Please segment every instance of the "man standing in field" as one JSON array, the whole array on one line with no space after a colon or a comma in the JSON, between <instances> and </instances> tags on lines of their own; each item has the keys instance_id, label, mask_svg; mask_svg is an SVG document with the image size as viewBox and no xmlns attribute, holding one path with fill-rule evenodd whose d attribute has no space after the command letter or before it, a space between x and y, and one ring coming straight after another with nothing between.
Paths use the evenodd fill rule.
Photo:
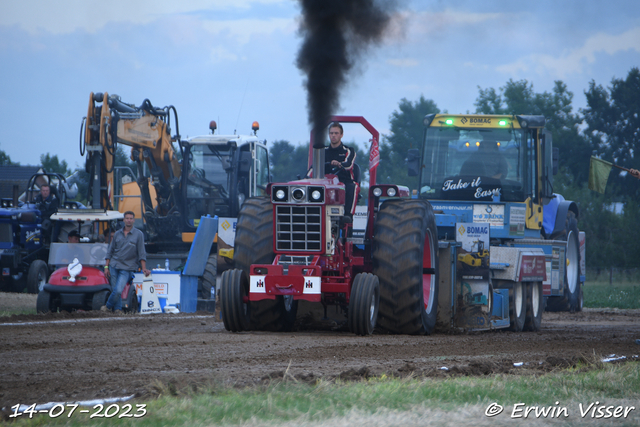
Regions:
<instances>
[{"instance_id":1,"label":"man standing in field","mask_svg":"<svg viewBox=\"0 0 640 427\"><path fill-rule=\"evenodd\" d=\"M144 245L144 236L142 232L134 227L135 215L131 210L124 213L124 228L115 232L109 246L106 258L105 270L105 275L111 282L112 292L105 306L101 306L101 311L113 311L117 313L122 313L122 303L121 294L127 283L140 266L145 276L149 276L150 272L146 267L146 253Z\"/></svg>"}]
</instances>

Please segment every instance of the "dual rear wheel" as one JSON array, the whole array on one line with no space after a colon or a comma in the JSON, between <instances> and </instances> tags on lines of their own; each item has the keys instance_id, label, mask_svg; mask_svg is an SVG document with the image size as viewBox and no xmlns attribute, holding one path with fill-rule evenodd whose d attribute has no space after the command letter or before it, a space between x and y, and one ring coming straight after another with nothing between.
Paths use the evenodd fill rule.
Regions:
<instances>
[{"instance_id":1,"label":"dual rear wheel","mask_svg":"<svg viewBox=\"0 0 640 427\"><path fill-rule=\"evenodd\" d=\"M541 327L542 315L544 308L544 302L542 286L542 282L514 282L513 286L509 291L509 302L510 330L515 332L528 331L539 331Z\"/></svg>"}]
</instances>

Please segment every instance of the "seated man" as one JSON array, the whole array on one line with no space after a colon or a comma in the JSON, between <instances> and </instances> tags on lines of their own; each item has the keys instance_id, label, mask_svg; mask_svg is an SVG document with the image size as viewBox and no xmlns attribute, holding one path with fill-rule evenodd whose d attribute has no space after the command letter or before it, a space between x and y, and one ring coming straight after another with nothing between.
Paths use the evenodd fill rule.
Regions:
<instances>
[{"instance_id":1,"label":"seated man","mask_svg":"<svg viewBox=\"0 0 640 427\"><path fill-rule=\"evenodd\" d=\"M325 174L330 173L337 168L337 172L332 172L337 175L339 181L345 184L345 210L344 215L351 223L357 203L357 195L359 188L358 184L355 180L354 172L354 168L356 153L353 149L344 145L341 140L343 135L343 126L339 123L335 122L330 125L329 129L330 145L325 148Z\"/></svg>"},{"instance_id":2,"label":"seated man","mask_svg":"<svg viewBox=\"0 0 640 427\"><path fill-rule=\"evenodd\" d=\"M72 230L72 231L68 233L68 243L80 243L80 235L77 230Z\"/></svg>"},{"instance_id":3,"label":"seated man","mask_svg":"<svg viewBox=\"0 0 640 427\"><path fill-rule=\"evenodd\" d=\"M41 211L42 219L42 228L45 239L49 237L52 229L50 218L52 214L56 213L58 209L59 201L55 195L51 191L51 186L47 183L45 183L40 186L40 194L36 196L35 200L36 208ZM60 223L58 221L53 228L53 234L51 237L51 242L56 242L57 240L60 229Z\"/></svg>"}]
</instances>

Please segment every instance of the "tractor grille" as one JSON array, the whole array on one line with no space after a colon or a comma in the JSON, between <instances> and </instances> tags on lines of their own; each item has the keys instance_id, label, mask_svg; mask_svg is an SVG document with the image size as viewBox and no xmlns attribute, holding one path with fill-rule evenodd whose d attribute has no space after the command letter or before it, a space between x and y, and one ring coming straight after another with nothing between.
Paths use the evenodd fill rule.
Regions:
<instances>
[{"instance_id":1,"label":"tractor grille","mask_svg":"<svg viewBox=\"0 0 640 427\"><path fill-rule=\"evenodd\" d=\"M320 251L322 248L322 239L321 206L294 206L276 205L276 249L284 251Z\"/></svg>"},{"instance_id":2,"label":"tractor grille","mask_svg":"<svg viewBox=\"0 0 640 427\"><path fill-rule=\"evenodd\" d=\"M0 225L0 242L13 242L12 224L8 223L3 223L1 224Z\"/></svg>"}]
</instances>

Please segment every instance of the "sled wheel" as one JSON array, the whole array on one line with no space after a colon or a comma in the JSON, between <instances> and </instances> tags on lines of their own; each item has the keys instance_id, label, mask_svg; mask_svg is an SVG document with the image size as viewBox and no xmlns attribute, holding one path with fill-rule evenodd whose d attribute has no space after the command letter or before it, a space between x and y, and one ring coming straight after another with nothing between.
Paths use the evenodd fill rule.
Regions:
<instances>
[{"instance_id":1,"label":"sled wheel","mask_svg":"<svg viewBox=\"0 0 640 427\"><path fill-rule=\"evenodd\" d=\"M380 293L379 284L379 279L375 275L368 273L359 273L354 279L349 307L348 320L350 330L357 335L371 335L375 328L379 310Z\"/></svg>"},{"instance_id":2,"label":"sled wheel","mask_svg":"<svg viewBox=\"0 0 640 427\"><path fill-rule=\"evenodd\" d=\"M232 269L224 272L221 277L220 295L221 305L221 312L225 328L229 331L234 332L241 332L250 329L250 321L251 311L248 299L248 281L246 276L243 271L236 269Z\"/></svg>"},{"instance_id":3,"label":"sled wheel","mask_svg":"<svg viewBox=\"0 0 640 427\"><path fill-rule=\"evenodd\" d=\"M542 286L542 282L531 282L526 285L526 313L523 331L539 331L541 327L542 315L544 307L544 302Z\"/></svg>"},{"instance_id":4,"label":"sled wheel","mask_svg":"<svg viewBox=\"0 0 640 427\"><path fill-rule=\"evenodd\" d=\"M426 200L388 200L380 207L374 227L374 237L372 250L373 264L373 274L378 277L380 285L380 302L378 324L381 328L394 333L411 334L430 334L434 329L437 317L438 295L438 245L435 218L431 205Z\"/></svg>"},{"instance_id":5,"label":"sled wheel","mask_svg":"<svg viewBox=\"0 0 640 427\"><path fill-rule=\"evenodd\" d=\"M521 332L524 326L526 314L526 299L525 285L521 282L514 282L512 287L509 291L509 306L510 330L516 332Z\"/></svg>"}]
</instances>

